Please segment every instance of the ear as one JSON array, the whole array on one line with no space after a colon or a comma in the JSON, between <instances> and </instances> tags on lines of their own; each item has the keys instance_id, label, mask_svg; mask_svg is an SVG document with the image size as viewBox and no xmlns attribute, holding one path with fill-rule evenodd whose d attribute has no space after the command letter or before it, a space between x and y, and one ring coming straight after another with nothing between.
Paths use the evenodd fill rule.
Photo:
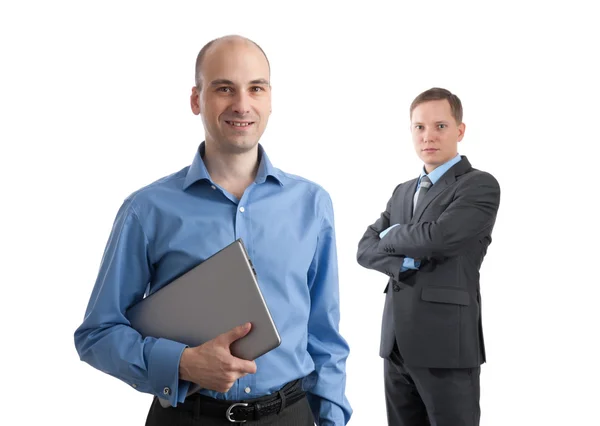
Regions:
<instances>
[{"instance_id":1,"label":"ear","mask_svg":"<svg viewBox=\"0 0 600 426\"><path fill-rule=\"evenodd\" d=\"M201 113L200 102L200 93L197 87L195 86L193 87L192 88L192 92L190 98L190 103L191 109L194 115L198 115Z\"/></svg>"},{"instance_id":2,"label":"ear","mask_svg":"<svg viewBox=\"0 0 600 426\"><path fill-rule=\"evenodd\" d=\"M462 141L466 128L466 127L465 123L461 123L458 127L459 134L458 135L458 142Z\"/></svg>"}]
</instances>

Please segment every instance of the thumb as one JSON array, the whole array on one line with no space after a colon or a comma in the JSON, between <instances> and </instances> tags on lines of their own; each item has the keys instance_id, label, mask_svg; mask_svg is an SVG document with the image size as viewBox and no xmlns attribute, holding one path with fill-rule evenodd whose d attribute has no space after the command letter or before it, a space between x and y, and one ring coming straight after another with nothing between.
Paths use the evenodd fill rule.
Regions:
<instances>
[{"instance_id":1,"label":"thumb","mask_svg":"<svg viewBox=\"0 0 600 426\"><path fill-rule=\"evenodd\" d=\"M238 326L223 334L222 335L224 340L228 346L237 340L247 335L251 328L251 323L245 323L245 324Z\"/></svg>"}]
</instances>

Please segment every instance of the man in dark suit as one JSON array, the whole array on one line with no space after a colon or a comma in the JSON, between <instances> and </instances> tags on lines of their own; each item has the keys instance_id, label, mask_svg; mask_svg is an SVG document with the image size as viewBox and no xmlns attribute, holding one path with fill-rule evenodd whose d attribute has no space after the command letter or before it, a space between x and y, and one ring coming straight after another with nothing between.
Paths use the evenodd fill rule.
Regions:
<instances>
[{"instance_id":1,"label":"man in dark suit","mask_svg":"<svg viewBox=\"0 0 600 426\"><path fill-rule=\"evenodd\" d=\"M385 389L388 424L396 426L465 426L480 425L479 386L480 365L486 361L482 329L479 270L490 243L500 200L500 190L497 180L490 174L473 168L467 158L458 154L457 146L464 136L465 125L462 121L462 106L458 97L445 89L434 88L421 93L413 102L410 109L412 136L416 152L424 164L420 177L398 185L380 218L368 227L358 246L357 262L365 268L377 270L389 276L383 316L380 356L384 358Z\"/></svg>"}]
</instances>

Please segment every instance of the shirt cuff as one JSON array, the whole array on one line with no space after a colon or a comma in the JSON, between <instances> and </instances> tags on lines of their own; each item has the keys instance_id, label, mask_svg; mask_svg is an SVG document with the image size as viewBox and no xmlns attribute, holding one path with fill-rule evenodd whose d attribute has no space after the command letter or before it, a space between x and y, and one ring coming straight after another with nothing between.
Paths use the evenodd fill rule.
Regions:
<instances>
[{"instance_id":1,"label":"shirt cuff","mask_svg":"<svg viewBox=\"0 0 600 426\"><path fill-rule=\"evenodd\" d=\"M181 343L161 338L156 341L149 356L149 382L152 390L155 395L160 398L168 401L171 406L176 406L178 402L183 402L187 394L190 382L183 380L179 380L179 367L181 355L183 351L187 346Z\"/></svg>"},{"instance_id":2,"label":"shirt cuff","mask_svg":"<svg viewBox=\"0 0 600 426\"><path fill-rule=\"evenodd\" d=\"M404 272L410 269L417 270L419 270L418 269L420 265L420 261L418 260L412 259L414 258L405 257L403 261L403 264L401 268L401 272Z\"/></svg>"},{"instance_id":3,"label":"shirt cuff","mask_svg":"<svg viewBox=\"0 0 600 426\"><path fill-rule=\"evenodd\" d=\"M319 420L318 424L321 426L342 426L346 424L347 420L344 415L344 412L341 407L329 401L321 401L320 413L318 413Z\"/></svg>"},{"instance_id":4,"label":"shirt cuff","mask_svg":"<svg viewBox=\"0 0 600 426\"><path fill-rule=\"evenodd\" d=\"M381 239L393 228L397 226L399 226L399 224L394 224L383 231L379 234L379 238Z\"/></svg>"}]
</instances>

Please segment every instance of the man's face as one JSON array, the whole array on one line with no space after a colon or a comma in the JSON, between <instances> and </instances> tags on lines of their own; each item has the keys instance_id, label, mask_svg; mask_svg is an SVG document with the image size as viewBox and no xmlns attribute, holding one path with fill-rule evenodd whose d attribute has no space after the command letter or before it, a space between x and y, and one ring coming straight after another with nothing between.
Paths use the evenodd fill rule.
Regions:
<instances>
[{"instance_id":1,"label":"man's face","mask_svg":"<svg viewBox=\"0 0 600 426\"><path fill-rule=\"evenodd\" d=\"M424 162L427 173L448 161L457 155L457 144L463 139L465 128L465 123L458 124L453 116L449 102L445 100L440 100L428 101L420 104L413 110L411 118L411 129L413 141L416 152L420 159Z\"/></svg>"},{"instance_id":2,"label":"man's face","mask_svg":"<svg viewBox=\"0 0 600 426\"><path fill-rule=\"evenodd\" d=\"M196 114L201 114L207 143L214 143L222 152L237 153L247 152L256 146L266 127L271 110L271 90L269 80L269 65L263 53L255 46L247 41L234 39L217 42L206 52L201 71L201 87L199 93L197 88L193 88L191 97L192 111Z\"/></svg>"}]
</instances>

